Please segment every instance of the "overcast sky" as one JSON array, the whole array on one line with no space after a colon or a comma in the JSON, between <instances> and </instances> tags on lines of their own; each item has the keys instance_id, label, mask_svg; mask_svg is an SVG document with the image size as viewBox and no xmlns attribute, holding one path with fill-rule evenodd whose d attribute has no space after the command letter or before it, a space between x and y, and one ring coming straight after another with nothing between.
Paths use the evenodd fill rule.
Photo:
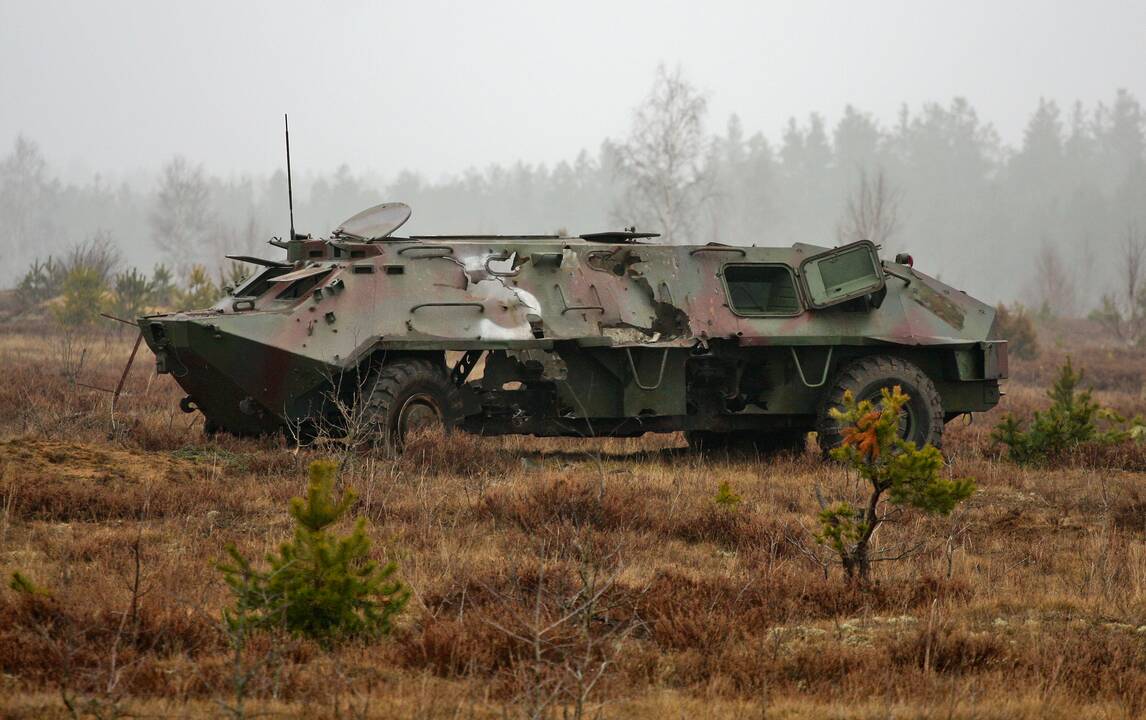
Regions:
<instances>
[{"instance_id":1,"label":"overcast sky","mask_svg":"<svg viewBox=\"0 0 1146 720\"><path fill-rule=\"evenodd\" d=\"M282 166L281 113L290 112L295 168L328 171L344 161L356 169L389 176L406 167L435 177L494 162L554 162L627 132L632 108L647 91L658 62L679 66L710 99L709 127L722 130L729 113L739 113L747 130L777 139L788 117L821 110L832 123L848 101L890 123L900 105L965 96L1008 142L1018 142L1024 122L1041 95L1067 102L1109 100L1120 86L1146 101L1146 4L1143 0L1068 2L1050 0L910 2L624 2L620 0L563 2L209 2L0 0L0 142L5 153L19 132L39 142L51 163L73 180L99 171L119 177L153 169L178 152L218 173L268 173Z\"/></svg>"}]
</instances>

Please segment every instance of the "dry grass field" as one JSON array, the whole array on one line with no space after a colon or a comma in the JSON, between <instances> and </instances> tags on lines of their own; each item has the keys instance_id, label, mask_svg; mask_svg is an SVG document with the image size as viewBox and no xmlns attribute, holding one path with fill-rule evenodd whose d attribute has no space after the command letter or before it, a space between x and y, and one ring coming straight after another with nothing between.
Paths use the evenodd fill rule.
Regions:
<instances>
[{"instance_id":1,"label":"dry grass field","mask_svg":"<svg viewBox=\"0 0 1146 720\"><path fill-rule=\"evenodd\" d=\"M1003 408L1026 414L1044 403L1043 391L1068 350L1103 403L1130 414L1146 411L1146 354L1105 348L1086 324L1044 330L1039 360L1015 363L1001 410L948 426L950 474L977 479L978 492L949 518L906 513L877 536L882 547L923 543L911 557L877 565L873 587L851 589L812 539L817 489L847 491L845 472L813 453L775 457L690 455L676 435L624 440L420 438L403 458L340 454L337 447L296 450L277 439L205 438L198 416L179 412L175 382L156 375L144 349L113 416L108 395L74 383L113 388L130 346L130 334L65 339L30 328L9 328L0 337L0 652L0 714L5 717L256 716L419 718L551 717L726 718L1134 718L1146 714L1146 455L1141 446L1084 449L1049 468L1020 468L1003 459L988 437ZM352 513L367 517L376 558L395 561L413 596L389 639L324 648L309 641L262 633L237 653L219 618L231 595L216 567L229 543L260 558L291 535L288 501L304 492L309 462L334 455L344 460L339 482L360 495ZM6 582L18 570L44 592L16 593ZM713 499L724 481L742 502L720 505Z\"/></svg>"}]
</instances>

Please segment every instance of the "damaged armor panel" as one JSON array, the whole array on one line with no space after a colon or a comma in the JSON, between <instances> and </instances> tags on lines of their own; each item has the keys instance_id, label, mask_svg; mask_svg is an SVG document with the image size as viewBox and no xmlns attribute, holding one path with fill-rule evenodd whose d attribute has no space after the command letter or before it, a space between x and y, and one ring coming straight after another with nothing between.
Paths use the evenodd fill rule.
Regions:
<instances>
[{"instance_id":1,"label":"damaged armor panel","mask_svg":"<svg viewBox=\"0 0 1146 720\"><path fill-rule=\"evenodd\" d=\"M637 435L645 432L796 433L818 428L840 387L870 376L874 386L895 382L914 389L920 399L917 440L937 440L944 421L963 413L989 409L999 400L998 380L1006 375L1006 346L994 335L994 309L900 262L883 261L868 241L832 248L801 244L790 247L656 244L649 235L630 231L579 236L393 236L409 209L393 202L351 218L324 240L299 235L284 244L286 259L239 258L256 268L249 279L209 309L142 317L138 322L161 371L171 373L187 392L186 406L204 413L213 428L239 433L268 432L305 423L337 425L337 409L374 387L423 407L420 414L472 432L550 435ZM403 405L378 423L402 423Z\"/></svg>"}]
</instances>

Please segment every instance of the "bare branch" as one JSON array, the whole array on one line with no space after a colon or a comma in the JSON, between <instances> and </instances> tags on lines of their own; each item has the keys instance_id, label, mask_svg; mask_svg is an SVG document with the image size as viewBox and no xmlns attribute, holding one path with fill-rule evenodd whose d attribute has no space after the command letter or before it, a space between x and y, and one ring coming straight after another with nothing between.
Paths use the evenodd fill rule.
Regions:
<instances>
[{"instance_id":1,"label":"bare branch","mask_svg":"<svg viewBox=\"0 0 1146 720\"><path fill-rule=\"evenodd\" d=\"M868 239L878 245L886 245L899 230L899 208L901 193L888 181L882 168L878 169L874 177L869 177L867 170L860 168L857 186L848 197L843 219L837 229L838 240L843 244Z\"/></svg>"},{"instance_id":2,"label":"bare branch","mask_svg":"<svg viewBox=\"0 0 1146 720\"><path fill-rule=\"evenodd\" d=\"M632 222L661 232L665 242L679 242L693 236L696 221L704 204L710 199L713 174L707 162L708 141L703 130L703 121L708 102L683 77L679 68L669 73L662 64L658 69L653 89L634 115L633 126L628 141L617 148L620 158L618 173L627 186L622 205L613 212L625 223Z\"/></svg>"}]
</instances>

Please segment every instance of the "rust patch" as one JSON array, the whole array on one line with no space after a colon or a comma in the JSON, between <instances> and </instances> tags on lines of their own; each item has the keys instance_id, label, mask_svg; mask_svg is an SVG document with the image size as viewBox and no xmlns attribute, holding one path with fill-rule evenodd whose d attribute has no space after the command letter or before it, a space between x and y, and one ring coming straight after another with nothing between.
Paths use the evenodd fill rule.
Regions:
<instances>
[{"instance_id":1,"label":"rust patch","mask_svg":"<svg viewBox=\"0 0 1146 720\"><path fill-rule=\"evenodd\" d=\"M647 278L635 271L630 273L634 284L648 295L654 314L652 322L651 333L659 338L672 339L688 336L690 330L689 315L671 301L671 295L666 285L662 283L660 287L662 298L658 298Z\"/></svg>"},{"instance_id":2,"label":"rust patch","mask_svg":"<svg viewBox=\"0 0 1146 720\"><path fill-rule=\"evenodd\" d=\"M678 338L688 336L690 328L689 316L682 310L674 305L660 301L654 301L653 305L655 314L653 325L653 330L666 338Z\"/></svg>"},{"instance_id":3,"label":"rust patch","mask_svg":"<svg viewBox=\"0 0 1146 720\"><path fill-rule=\"evenodd\" d=\"M587 263L591 268L599 271L608 272L620 277L630 274L632 265L641 262L641 258L629 248L618 248L612 251L600 251L588 253Z\"/></svg>"}]
</instances>

